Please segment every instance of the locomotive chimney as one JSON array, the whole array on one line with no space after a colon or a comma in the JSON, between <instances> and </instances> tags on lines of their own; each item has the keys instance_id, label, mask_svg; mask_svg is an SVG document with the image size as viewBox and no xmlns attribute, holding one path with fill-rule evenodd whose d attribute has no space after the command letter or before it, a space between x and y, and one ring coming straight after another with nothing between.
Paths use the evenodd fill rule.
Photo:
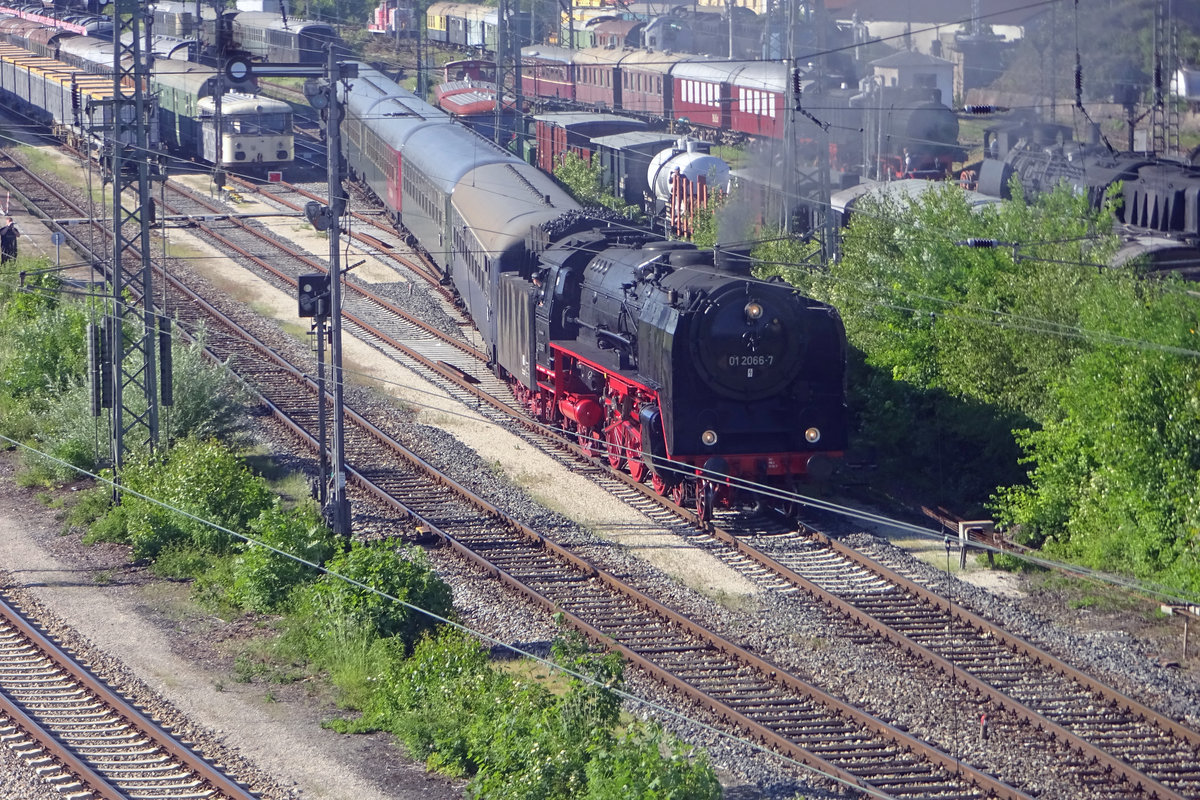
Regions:
<instances>
[{"instance_id":1,"label":"locomotive chimney","mask_svg":"<svg viewBox=\"0 0 1200 800\"><path fill-rule=\"evenodd\" d=\"M724 247L718 245L713 248L714 258L714 266L721 271L736 274L749 275L751 262L749 249Z\"/></svg>"}]
</instances>

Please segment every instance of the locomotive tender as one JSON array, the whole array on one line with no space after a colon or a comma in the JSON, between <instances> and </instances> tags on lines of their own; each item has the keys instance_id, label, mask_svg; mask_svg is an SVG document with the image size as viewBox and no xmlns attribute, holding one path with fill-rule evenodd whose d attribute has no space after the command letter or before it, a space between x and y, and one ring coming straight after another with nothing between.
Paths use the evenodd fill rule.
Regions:
<instances>
[{"instance_id":1,"label":"locomotive tender","mask_svg":"<svg viewBox=\"0 0 1200 800\"><path fill-rule=\"evenodd\" d=\"M835 309L802 296L786 283L758 281L735 254L702 250L587 213L547 175L462 126L364 63L349 88L339 85L346 111L342 140L349 174L382 201L390 217L410 231L456 288L489 347L494 370L506 377L532 417L575 434L583 447L682 503L694 503L702 518L733 501L733 488L752 482L787 489L803 479L828 476L846 446L845 333Z\"/></svg>"},{"instance_id":2,"label":"locomotive tender","mask_svg":"<svg viewBox=\"0 0 1200 800\"><path fill-rule=\"evenodd\" d=\"M1013 120L992 126L985 134L985 157L978 169L978 190L992 196L1009 197L1009 180L1017 175L1028 198L1051 190L1064 181L1076 192L1086 195L1093 206L1099 207L1111 187L1120 182L1122 202L1117 209L1118 219L1131 228L1200 243L1200 166L1160 158L1153 154L1116 152L1098 142L1076 142L1070 128L1062 125L1026 120Z\"/></svg>"}]
</instances>

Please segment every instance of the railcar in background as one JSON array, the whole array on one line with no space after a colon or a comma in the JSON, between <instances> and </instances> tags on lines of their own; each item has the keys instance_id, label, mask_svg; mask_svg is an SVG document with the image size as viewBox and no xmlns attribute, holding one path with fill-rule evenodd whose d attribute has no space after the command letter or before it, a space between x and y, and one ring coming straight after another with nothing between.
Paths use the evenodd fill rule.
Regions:
<instances>
[{"instance_id":1,"label":"railcar in background","mask_svg":"<svg viewBox=\"0 0 1200 800\"><path fill-rule=\"evenodd\" d=\"M154 149L161 147L181 159L219 165L233 172L252 173L285 168L295 160L291 108L284 102L234 90L223 93L219 135L214 94L219 89L216 69L192 62L163 58L155 60L147 88L153 113L149 137ZM19 83L33 74L44 76L62 75L61 81L103 95L100 85L112 86L113 42L78 36L61 42L60 59L52 60L10 44L0 46L7 59L0 71L0 84L19 109L45 125L53 125L59 136L76 144L91 140L83 110L76 116L67 115L58 105L58 98L48 77L41 82L46 108L38 107L39 96L31 96ZM217 153L218 134L221 140L220 159Z\"/></svg>"}]
</instances>

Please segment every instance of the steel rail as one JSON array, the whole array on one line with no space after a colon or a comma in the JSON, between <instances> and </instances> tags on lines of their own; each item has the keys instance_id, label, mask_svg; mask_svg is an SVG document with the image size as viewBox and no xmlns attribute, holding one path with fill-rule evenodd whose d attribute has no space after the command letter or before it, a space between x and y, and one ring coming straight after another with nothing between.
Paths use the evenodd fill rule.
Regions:
<instances>
[{"instance_id":1,"label":"steel rail","mask_svg":"<svg viewBox=\"0 0 1200 800\"><path fill-rule=\"evenodd\" d=\"M117 714L124 722L143 734L158 748L185 766L213 788L231 800L256 800L256 796L224 774L201 756L183 744L79 663L62 648L47 637L4 598L0 596L0 617L51 662ZM128 800L128 794L97 773L65 743L61 741L13 701L5 690L5 704L14 717L20 715L35 728L25 730L57 758L61 760L86 783L100 793L107 800Z\"/></svg>"},{"instance_id":2,"label":"steel rail","mask_svg":"<svg viewBox=\"0 0 1200 800\"><path fill-rule=\"evenodd\" d=\"M821 602L903 650L925 661L960 685L990 700L1000 710L1008 710L1031 725L1043 728L1082 757L1093 760L1110 772L1159 800L1187 800L1186 796L1171 789L1132 764L1093 743L975 676L966 668L940 655L854 605L825 590L731 534L711 524L699 526L743 556L810 594ZM994 625L957 607L942 608L942 598L889 571L884 571L872 562L869 568L885 580L929 603L931 607L949 611L978 630L987 632L1001 643L1015 642L1011 649L1036 662L1049 665L1061 674L1100 696L1110 699L1124 710L1158 726L1194 746L1200 736L1160 714L1089 678L1079 671L1001 630ZM542 435L555 436L547 427L538 424L488 393L462 380L460 376L426 360L381 332L373 329L372 334L423 363L474 396L515 417L528 428ZM694 518L691 512L680 509L623 473L613 473L625 484L688 518ZM865 559L842 547L839 552L863 566ZM348 315L357 325L369 329L364 320ZM821 541L832 548L833 540L821 536ZM587 459L576 445L572 447L578 454Z\"/></svg>"}]
</instances>

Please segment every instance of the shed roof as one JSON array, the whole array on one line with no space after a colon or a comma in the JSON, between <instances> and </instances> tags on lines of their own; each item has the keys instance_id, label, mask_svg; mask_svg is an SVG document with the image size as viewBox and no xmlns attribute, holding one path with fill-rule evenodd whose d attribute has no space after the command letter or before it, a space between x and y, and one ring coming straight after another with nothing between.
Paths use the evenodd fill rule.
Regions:
<instances>
[{"instance_id":1,"label":"shed roof","mask_svg":"<svg viewBox=\"0 0 1200 800\"><path fill-rule=\"evenodd\" d=\"M631 131L615 134L596 136L592 138L594 144L614 149L620 149L660 144L665 148L675 143L679 138L678 136L658 131Z\"/></svg>"},{"instance_id":2,"label":"shed roof","mask_svg":"<svg viewBox=\"0 0 1200 800\"><path fill-rule=\"evenodd\" d=\"M971 4L960 0L907 0L903 3L898 3L893 0L826 0L826 9L838 19L848 19L855 11L865 23L886 21L941 24L968 23L971 17ZM1026 0L979 0L980 13L986 24L1013 25L1023 25L1047 11L1050 4L1040 3L1030 3Z\"/></svg>"},{"instance_id":3,"label":"shed roof","mask_svg":"<svg viewBox=\"0 0 1200 800\"><path fill-rule=\"evenodd\" d=\"M871 67L882 67L889 68L914 66L919 67L934 66L949 69L954 68L954 63L948 60L914 51L900 51L869 62Z\"/></svg>"}]
</instances>

